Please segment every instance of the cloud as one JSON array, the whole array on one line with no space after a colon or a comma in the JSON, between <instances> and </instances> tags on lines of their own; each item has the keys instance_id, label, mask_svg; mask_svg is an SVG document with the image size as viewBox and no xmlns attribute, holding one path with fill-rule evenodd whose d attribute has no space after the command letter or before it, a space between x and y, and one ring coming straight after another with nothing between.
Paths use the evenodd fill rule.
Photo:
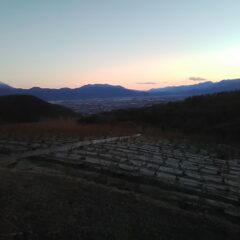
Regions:
<instances>
[{"instance_id":1,"label":"cloud","mask_svg":"<svg viewBox=\"0 0 240 240\"><path fill-rule=\"evenodd\" d=\"M143 84L147 85L158 84L155 82L138 82L135 84Z\"/></svg>"},{"instance_id":2,"label":"cloud","mask_svg":"<svg viewBox=\"0 0 240 240\"><path fill-rule=\"evenodd\" d=\"M200 82L201 81L207 81L207 79L199 77L189 77L189 80Z\"/></svg>"}]
</instances>

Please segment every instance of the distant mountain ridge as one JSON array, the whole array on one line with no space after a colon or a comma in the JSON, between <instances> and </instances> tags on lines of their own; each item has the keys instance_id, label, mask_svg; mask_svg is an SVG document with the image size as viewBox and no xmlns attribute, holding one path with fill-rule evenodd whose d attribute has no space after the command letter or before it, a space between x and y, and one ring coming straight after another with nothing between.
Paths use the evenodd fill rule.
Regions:
<instances>
[{"instance_id":1,"label":"distant mountain ridge","mask_svg":"<svg viewBox=\"0 0 240 240\"><path fill-rule=\"evenodd\" d=\"M240 79L233 79L231 80L223 80L219 82L213 82L209 81L201 83L191 85L175 86L166 87L162 88L152 89L148 91L142 91L127 89L123 87L118 85L100 84L89 84L75 89L67 88L54 89L46 88L35 87L28 89L14 88L4 83L0 82L0 96L25 94L32 95L47 101L70 100L102 98L111 98L134 97L140 97L163 96L169 98L176 96L183 98L196 95L208 94L229 91L240 90Z\"/></svg>"},{"instance_id":2,"label":"distant mountain ridge","mask_svg":"<svg viewBox=\"0 0 240 240\"><path fill-rule=\"evenodd\" d=\"M163 92L167 92L176 93L182 91L182 92L196 90L196 89L201 90L203 90L213 85L214 83L210 81L205 82L191 85L184 85L176 86L172 86L161 88L154 88L149 90L149 92L156 93Z\"/></svg>"},{"instance_id":3,"label":"distant mountain ridge","mask_svg":"<svg viewBox=\"0 0 240 240\"><path fill-rule=\"evenodd\" d=\"M0 89L12 89L12 87L0 81Z\"/></svg>"},{"instance_id":4,"label":"distant mountain ridge","mask_svg":"<svg viewBox=\"0 0 240 240\"><path fill-rule=\"evenodd\" d=\"M124 97L147 96L149 93L142 91L133 90L127 89L121 86L117 86L106 84L90 84L81 87L73 89L67 88L56 89L44 88L34 87L30 89L10 88L1 88L0 84L0 96L16 94L27 94L35 96L47 101L60 100L72 100L94 98L105 98Z\"/></svg>"},{"instance_id":5,"label":"distant mountain ridge","mask_svg":"<svg viewBox=\"0 0 240 240\"><path fill-rule=\"evenodd\" d=\"M230 80L223 80L219 82L213 82L209 81L192 85L175 86L162 88L155 89L151 89L149 92L154 94L158 93L167 94L179 94L189 96L214 93L229 91L239 90L240 88L240 79L232 79Z\"/></svg>"}]
</instances>

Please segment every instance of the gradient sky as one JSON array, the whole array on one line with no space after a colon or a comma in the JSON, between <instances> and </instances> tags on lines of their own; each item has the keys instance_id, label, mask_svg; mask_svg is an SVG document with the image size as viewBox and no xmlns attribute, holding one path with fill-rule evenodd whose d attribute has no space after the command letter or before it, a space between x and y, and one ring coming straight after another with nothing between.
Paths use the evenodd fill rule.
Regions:
<instances>
[{"instance_id":1,"label":"gradient sky","mask_svg":"<svg viewBox=\"0 0 240 240\"><path fill-rule=\"evenodd\" d=\"M205 79L215 81L240 77L240 33L239 29L240 17L240 0L234 0L78 0L0 0L0 81L7 83L14 86L28 88L33 86L48 87L77 87L91 83L105 83L121 85L129 88L146 89L170 85L191 84Z\"/></svg>"}]
</instances>

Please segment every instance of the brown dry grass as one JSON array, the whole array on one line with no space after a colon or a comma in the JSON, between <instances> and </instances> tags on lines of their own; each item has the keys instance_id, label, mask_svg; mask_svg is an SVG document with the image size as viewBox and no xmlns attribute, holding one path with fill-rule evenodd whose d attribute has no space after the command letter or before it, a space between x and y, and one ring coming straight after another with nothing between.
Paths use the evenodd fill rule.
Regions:
<instances>
[{"instance_id":1,"label":"brown dry grass","mask_svg":"<svg viewBox=\"0 0 240 240\"><path fill-rule=\"evenodd\" d=\"M0 135L28 136L40 136L38 135L49 136L55 135L70 136L89 137L98 136L116 136L131 135L136 133L140 130L138 128L130 125L102 123L103 124L91 124L79 123L77 120L71 119L67 120L51 120L35 123L10 124L0 125Z\"/></svg>"}]
</instances>

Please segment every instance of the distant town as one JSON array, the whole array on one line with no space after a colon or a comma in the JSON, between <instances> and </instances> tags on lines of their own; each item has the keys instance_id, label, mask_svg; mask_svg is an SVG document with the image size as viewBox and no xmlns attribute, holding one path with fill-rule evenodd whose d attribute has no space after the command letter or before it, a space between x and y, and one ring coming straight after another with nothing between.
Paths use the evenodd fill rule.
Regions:
<instances>
[{"instance_id":1,"label":"distant town","mask_svg":"<svg viewBox=\"0 0 240 240\"><path fill-rule=\"evenodd\" d=\"M76 100L51 101L51 103L62 105L66 107L70 108L76 112L86 116L88 115L92 115L101 112L106 112L114 110L122 109L135 108L147 107L156 104L167 102L169 101L182 99L184 97L176 96L165 96L167 97L161 96L148 96L146 97L125 97L107 98L103 98Z\"/></svg>"}]
</instances>

